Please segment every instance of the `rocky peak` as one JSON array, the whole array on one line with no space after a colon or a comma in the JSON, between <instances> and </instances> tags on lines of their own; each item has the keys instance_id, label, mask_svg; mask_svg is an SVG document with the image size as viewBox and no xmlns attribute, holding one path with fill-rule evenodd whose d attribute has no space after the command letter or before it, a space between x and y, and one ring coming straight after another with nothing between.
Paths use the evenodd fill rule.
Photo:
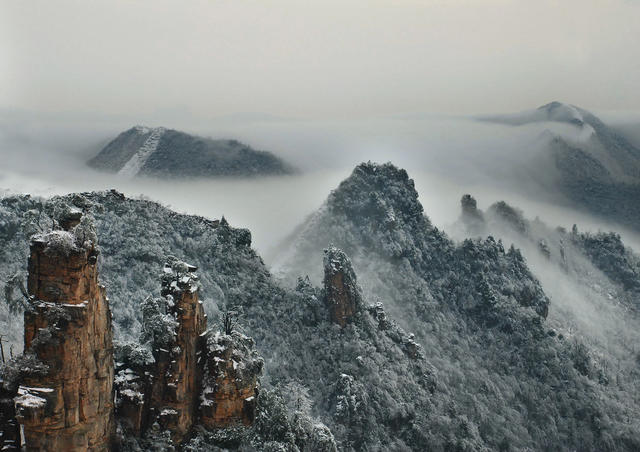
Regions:
<instances>
[{"instance_id":1,"label":"rocky peak","mask_svg":"<svg viewBox=\"0 0 640 452\"><path fill-rule=\"evenodd\" d=\"M548 120L561 122L565 122L579 126L581 126L585 123L581 110L572 105L556 101L551 102L538 108L538 111L543 112L546 116Z\"/></svg>"},{"instance_id":2,"label":"rocky peak","mask_svg":"<svg viewBox=\"0 0 640 452\"><path fill-rule=\"evenodd\" d=\"M374 221L388 228L395 228L400 227L402 223L412 223L418 218L423 218L423 209L418 200L418 195L413 180L409 178L406 170L398 168L391 163L379 164L368 162L357 166L349 177L340 184L338 188L330 194L327 203L332 213L345 215L357 224L364 224Z\"/></svg>"},{"instance_id":3,"label":"rocky peak","mask_svg":"<svg viewBox=\"0 0 640 452\"><path fill-rule=\"evenodd\" d=\"M486 228L485 219L482 211L478 209L476 199L469 194L464 194L461 199L461 215L460 219L463 224L469 233L474 234L483 235Z\"/></svg>"},{"instance_id":4,"label":"rocky peak","mask_svg":"<svg viewBox=\"0 0 640 452\"><path fill-rule=\"evenodd\" d=\"M234 322L230 315L225 316L225 332L212 335L205 330L207 320L202 304L198 299L199 281L195 272L197 268L170 256L163 268L161 298L148 297L142 304L144 320L142 342L150 345L153 357L145 356L145 350L133 345L122 347L118 375L116 379L118 408L117 416L124 429L138 437L152 435L159 429L169 432L173 444L181 444L197 424L209 429L216 429L253 422L256 408L258 379L264 362L258 355L252 339L234 330Z\"/></svg>"},{"instance_id":5,"label":"rocky peak","mask_svg":"<svg viewBox=\"0 0 640 452\"><path fill-rule=\"evenodd\" d=\"M237 331L226 331L223 333L217 332L209 337L207 343L207 358L200 400L200 419L203 426L210 429L217 429L240 424L249 425L254 422L258 392L258 378L262 372L263 360L259 357L253 340Z\"/></svg>"},{"instance_id":6,"label":"rocky peak","mask_svg":"<svg viewBox=\"0 0 640 452\"><path fill-rule=\"evenodd\" d=\"M333 246L331 246L324 251L324 279L325 299L330 311L330 317L332 321L343 327L358 313L361 308L363 303L361 290L357 283L356 276L350 260L343 251Z\"/></svg>"},{"instance_id":7,"label":"rocky peak","mask_svg":"<svg viewBox=\"0 0 640 452\"><path fill-rule=\"evenodd\" d=\"M461 199L461 206L463 215L468 215L474 217L482 217L482 213L477 209L477 203L476 199L469 194L464 194Z\"/></svg>"},{"instance_id":8,"label":"rocky peak","mask_svg":"<svg viewBox=\"0 0 640 452\"><path fill-rule=\"evenodd\" d=\"M114 431L113 412L113 379L114 375L111 318L104 287L98 284L97 246L92 222L87 216L66 224L71 230L56 230L35 236L32 241L29 261L28 290L32 305L25 311L24 330L25 354L31 355L48 370L42 374L26 376L21 382L15 402L17 420L23 425L26 450L63 450L67 451L110 450Z\"/></svg>"},{"instance_id":9,"label":"rocky peak","mask_svg":"<svg viewBox=\"0 0 640 452\"><path fill-rule=\"evenodd\" d=\"M200 358L202 350L202 339L206 329L206 316L201 302L198 298L198 279L194 272L196 268L173 257L169 257L162 274L162 294L164 298L166 314L175 321L174 329L164 343L156 342L153 346L153 353L156 360L151 398L152 416L163 428L171 431L171 437L176 444L180 443L189 432L195 421L195 412L202 373L202 362Z\"/></svg>"}]
</instances>

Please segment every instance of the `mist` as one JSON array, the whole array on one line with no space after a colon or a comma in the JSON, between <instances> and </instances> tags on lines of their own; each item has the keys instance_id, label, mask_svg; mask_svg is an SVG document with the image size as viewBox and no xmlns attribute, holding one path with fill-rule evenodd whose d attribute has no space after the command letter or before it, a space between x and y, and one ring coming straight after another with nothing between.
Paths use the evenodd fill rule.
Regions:
<instances>
[{"instance_id":1,"label":"mist","mask_svg":"<svg viewBox=\"0 0 640 452\"><path fill-rule=\"evenodd\" d=\"M3 2L0 17L0 84L8 89L0 90L0 188L11 191L47 195L82 190L117 189L131 196L142 194L181 211L213 217L226 216L232 224L252 229L255 247L264 254L324 201L328 193L361 161L389 161L406 169L415 180L428 216L443 229L456 219L459 197L468 191L496 199L507 196L518 205L537 203L536 216L559 218L566 224L577 222L596 228L610 225L554 206L563 204L512 170L527 165L545 129L571 134L571 127L543 123L515 128L477 121L474 115L530 109L556 99L608 114L629 126L630 118L640 118L640 47L627 44L640 41L640 5L634 1L595 2L587 5L579 1L525 3L512 0L400 1L370 1L305 3L283 0L265 6L262 2L194 1L188 7L172 2ZM270 151L300 169L300 175L278 179L195 181L124 180L90 171L84 163L120 132L137 124L166 127L210 137L239 139L257 149Z\"/></svg>"},{"instance_id":2,"label":"mist","mask_svg":"<svg viewBox=\"0 0 640 452\"><path fill-rule=\"evenodd\" d=\"M116 189L132 197L142 196L172 207L176 211L213 218L224 216L233 226L250 228L253 236L253 246L269 260L278 253L277 246L309 215L321 205L331 191L362 161L390 162L405 169L414 180L426 213L434 224L446 231L459 215L459 199L468 192L482 200L505 200L552 224L568 227L575 223L585 230L621 230L627 243L640 250L640 239L632 232L569 208L561 199L553 199L543 188L513 170L525 165L541 148L541 137L550 130L569 137L578 133L569 125L542 123L518 127L478 121L472 116L436 115L353 120L311 121L256 118L229 118L206 124L157 124L212 138L237 139L258 149L271 151L300 170L297 175L248 179L161 180L141 177L134 179L98 172L86 166L86 162L119 133L135 124L121 119L72 118L22 114L18 116L3 116L0 129L0 150L3 162L0 172L0 188L9 193L27 193L44 196L80 191Z\"/></svg>"}]
</instances>

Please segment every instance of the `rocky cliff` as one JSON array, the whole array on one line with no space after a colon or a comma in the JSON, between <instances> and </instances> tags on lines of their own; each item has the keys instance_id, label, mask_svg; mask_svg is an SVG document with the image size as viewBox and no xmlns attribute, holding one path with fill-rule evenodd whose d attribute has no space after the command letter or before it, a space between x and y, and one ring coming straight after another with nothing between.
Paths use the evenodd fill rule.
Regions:
<instances>
[{"instance_id":1,"label":"rocky cliff","mask_svg":"<svg viewBox=\"0 0 640 452\"><path fill-rule=\"evenodd\" d=\"M24 438L27 450L70 451L111 451L111 442L114 431L113 412L113 381L114 373L111 322L111 315L104 287L98 284L97 257L98 252L95 236L88 222L82 222L69 230L58 230L35 236L32 241L29 262L28 291L31 297L31 308L25 311L24 330L25 354L31 354L47 368L46 375L27 376L22 381L15 399L16 417L24 429Z\"/></svg>"}]
</instances>

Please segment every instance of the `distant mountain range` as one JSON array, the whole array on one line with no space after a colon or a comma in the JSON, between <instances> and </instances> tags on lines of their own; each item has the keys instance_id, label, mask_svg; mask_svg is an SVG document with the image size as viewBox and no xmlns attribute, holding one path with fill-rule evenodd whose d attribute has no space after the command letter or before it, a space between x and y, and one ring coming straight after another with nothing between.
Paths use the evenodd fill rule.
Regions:
<instances>
[{"instance_id":1,"label":"distant mountain range","mask_svg":"<svg viewBox=\"0 0 640 452\"><path fill-rule=\"evenodd\" d=\"M295 172L294 168L270 152L256 150L235 140L216 140L192 135L178 131L161 127L153 128L136 126L120 134L106 146L95 157L88 161L88 165L93 168L122 175L128 177L143 176L176 178L185 177L213 177L236 176L242 177L291 174Z\"/></svg>"},{"instance_id":2,"label":"distant mountain range","mask_svg":"<svg viewBox=\"0 0 640 452\"><path fill-rule=\"evenodd\" d=\"M518 126L544 122L567 125L569 129L564 133L547 129L542 137L543 141L542 151L529 156L528 174L548 189L561 193L576 206L611 221L615 221L637 230L640 229L640 149L620 133L607 125L596 116L588 111L572 105L558 102L552 102L533 110L514 114L480 117L479 120Z\"/></svg>"}]
</instances>

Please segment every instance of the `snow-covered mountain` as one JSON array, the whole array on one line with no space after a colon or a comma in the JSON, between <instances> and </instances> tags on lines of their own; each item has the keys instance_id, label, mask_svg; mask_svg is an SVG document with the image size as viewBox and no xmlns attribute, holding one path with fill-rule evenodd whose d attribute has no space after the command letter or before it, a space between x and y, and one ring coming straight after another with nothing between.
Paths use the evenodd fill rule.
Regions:
<instances>
[{"instance_id":1,"label":"snow-covered mountain","mask_svg":"<svg viewBox=\"0 0 640 452\"><path fill-rule=\"evenodd\" d=\"M101 249L98 265L111 305L118 349L134 351L143 346L144 302L157 292L157 278L169 254L198 266L201 296L211 329L222 323L224 311L240 313L238 329L252 338L265 363L254 424L209 432L195 429L184 450L279 450L302 451L428 450L486 451L491 450L638 450L640 446L637 351L638 305L634 302L640 282L638 257L614 235L591 236L547 228L526 220L518 210L502 203L482 213L469 196L464 206L482 232L469 231L475 238L456 242L434 226L424 212L408 173L390 164L363 163L330 194L322 208L297 230L279 268L295 283L292 287L272 275L252 246L249 230L232 228L226 221L179 214L150 201L130 199L116 192L84 193L46 199L15 195L0 200L0 272L9 304L0 304L0 320L5 342L18 354L22 320L18 289L29 253L28 240L33 233L56 226L53 220L81 212L93 217ZM124 450L167 450L171 441L152 429L143 438L122 437ZM523 252L486 234L498 222L521 238ZM336 306L331 300L352 299L352 305ZM574 293L574 288L587 284L591 287ZM336 308L344 322L335 322ZM577 303L588 292L594 296Z\"/></svg>"},{"instance_id":2,"label":"snow-covered mountain","mask_svg":"<svg viewBox=\"0 0 640 452\"><path fill-rule=\"evenodd\" d=\"M561 194L569 205L585 210L602 218L636 229L640 229L640 149L615 129L606 124L591 112L575 106L558 102L553 102L536 109L514 114L478 117L479 120L500 123L520 128L534 123L549 124L535 145L535 151L525 157L522 165L513 171L519 175L526 173L527 177L536 181L549 192Z\"/></svg>"},{"instance_id":3,"label":"snow-covered mountain","mask_svg":"<svg viewBox=\"0 0 640 452\"><path fill-rule=\"evenodd\" d=\"M215 140L191 135L178 131L162 127L152 128L141 126L136 126L122 133L101 150L102 151L88 162L89 166L97 169L115 173L130 178L140 175L144 176L177 178L182 177L206 177L280 175L294 172L293 168L276 156L269 152L256 150L235 140Z\"/></svg>"}]
</instances>

